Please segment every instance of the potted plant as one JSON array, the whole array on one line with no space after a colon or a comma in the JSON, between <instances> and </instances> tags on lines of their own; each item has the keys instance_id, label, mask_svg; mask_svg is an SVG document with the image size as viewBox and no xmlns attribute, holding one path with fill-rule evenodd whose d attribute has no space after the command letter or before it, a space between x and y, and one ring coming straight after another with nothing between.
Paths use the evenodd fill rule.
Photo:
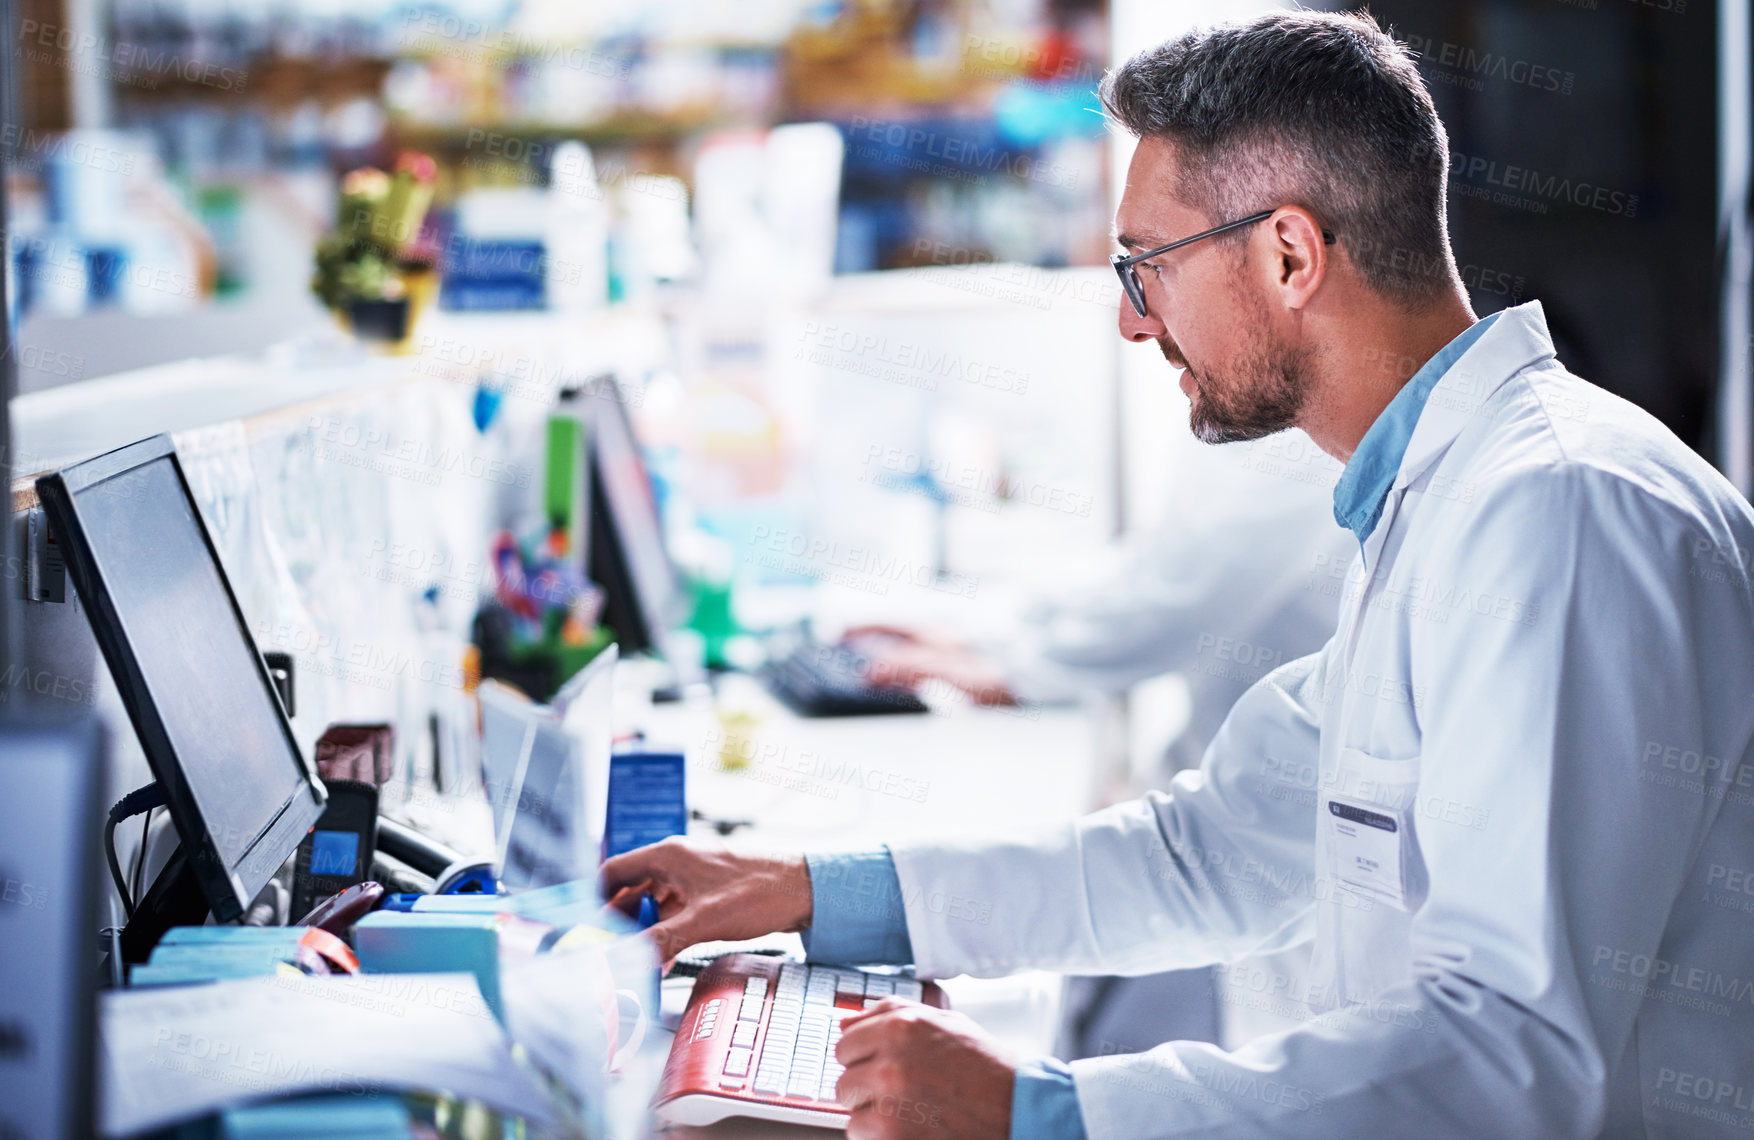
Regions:
<instances>
[{"instance_id":1,"label":"potted plant","mask_svg":"<svg viewBox=\"0 0 1754 1140\"><path fill-rule=\"evenodd\" d=\"M312 289L337 318L360 338L407 350L418 315L434 292L434 259L420 248L419 239L436 183L437 165L429 155L405 151L390 174L371 167L351 171L342 180L335 228L317 243Z\"/></svg>"}]
</instances>

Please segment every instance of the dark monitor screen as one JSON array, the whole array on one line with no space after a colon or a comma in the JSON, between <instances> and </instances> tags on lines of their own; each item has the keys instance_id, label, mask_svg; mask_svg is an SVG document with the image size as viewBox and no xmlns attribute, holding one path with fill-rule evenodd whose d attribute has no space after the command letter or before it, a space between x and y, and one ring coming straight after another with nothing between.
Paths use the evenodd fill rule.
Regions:
<instances>
[{"instance_id":1,"label":"dark monitor screen","mask_svg":"<svg viewBox=\"0 0 1754 1140\"><path fill-rule=\"evenodd\" d=\"M294 850L321 810L322 790L307 768L202 522L168 439L160 436L47 477L39 485L83 603L186 847L195 846L196 866L217 916L241 910Z\"/></svg>"},{"instance_id":2,"label":"dark monitor screen","mask_svg":"<svg viewBox=\"0 0 1754 1140\"><path fill-rule=\"evenodd\" d=\"M591 448L593 532L591 546L591 576L608 591L606 620L615 628L625 653L660 646L669 629L686 618L687 600L666 549L662 527L649 476L614 383L602 379L594 385L587 406Z\"/></svg>"}]
</instances>

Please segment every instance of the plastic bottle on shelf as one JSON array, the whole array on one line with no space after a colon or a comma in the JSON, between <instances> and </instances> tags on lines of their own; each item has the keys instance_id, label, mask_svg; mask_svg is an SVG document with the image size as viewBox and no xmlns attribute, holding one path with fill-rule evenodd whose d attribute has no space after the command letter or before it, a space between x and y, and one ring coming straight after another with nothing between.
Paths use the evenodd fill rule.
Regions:
<instances>
[{"instance_id":1,"label":"plastic bottle on shelf","mask_svg":"<svg viewBox=\"0 0 1754 1140\"><path fill-rule=\"evenodd\" d=\"M549 309L567 313L585 313L602 308L608 301L608 213L605 198L597 182L591 152L583 143L568 140L556 146L552 158L545 242L547 258L546 298Z\"/></svg>"}]
</instances>

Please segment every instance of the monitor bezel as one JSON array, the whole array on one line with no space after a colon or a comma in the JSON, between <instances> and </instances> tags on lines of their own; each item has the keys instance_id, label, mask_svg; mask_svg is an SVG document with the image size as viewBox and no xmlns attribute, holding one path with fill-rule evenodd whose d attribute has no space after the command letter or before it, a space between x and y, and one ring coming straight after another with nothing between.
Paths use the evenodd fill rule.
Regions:
<instances>
[{"instance_id":1,"label":"monitor bezel","mask_svg":"<svg viewBox=\"0 0 1754 1140\"><path fill-rule=\"evenodd\" d=\"M619 432L619 443L632 451L655 502L656 493L618 384L609 375L593 379L586 388L587 463L591 520L587 573L606 591L604 621L615 630L624 655L649 650L675 665L667 641L672 626L686 619L686 587L664 540L662 518L654 519L672 584L671 598L649 598L639 578L625 533L629 520L625 518L604 474L599 440L605 431ZM607 423L610 416L618 421L612 426Z\"/></svg>"},{"instance_id":2,"label":"monitor bezel","mask_svg":"<svg viewBox=\"0 0 1754 1140\"><path fill-rule=\"evenodd\" d=\"M243 915L254 898L291 855L322 813L327 793L299 745L186 476L170 435L160 434L38 478L37 493L63 550L66 567L148 762L216 920L229 921ZM97 571L94 551L80 513L77 498L113 478L168 458L192 513L208 556L212 559L238 629L252 651L260 684L274 708L288 749L297 762L299 779L262 829L243 848L234 867L227 867L183 770L114 601Z\"/></svg>"}]
</instances>

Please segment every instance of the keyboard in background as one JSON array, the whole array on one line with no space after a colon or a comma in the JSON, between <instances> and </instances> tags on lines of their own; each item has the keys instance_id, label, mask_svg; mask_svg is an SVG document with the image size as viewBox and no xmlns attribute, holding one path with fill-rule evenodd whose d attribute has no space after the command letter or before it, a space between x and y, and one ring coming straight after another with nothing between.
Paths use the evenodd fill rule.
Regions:
<instances>
[{"instance_id":1,"label":"keyboard in background","mask_svg":"<svg viewBox=\"0 0 1754 1140\"><path fill-rule=\"evenodd\" d=\"M845 645L824 645L806 642L768 664L760 674L772 693L801 717L830 717L929 712L928 706L907 688L874 684L864 676L864 658Z\"/></svg>"},{"instance_id":2,"label":"keyboard in background","mask_svg":"<svg viewBox=\"0 0 1754 1140\"><path fill-rule=\"evenodd\" d=\"M716 959L697 980L666 1064L656 1105L659 1115L672 1123L697 1126L736 1116L844 1129L848 1115L835 1099L835 1086L842 1072L834 1056L842 1019L891 994L943 1008L948 1004L939 987L902 976L839 967L817 966L756 955L735 954Z\"/></svg>"}]
</instances>

